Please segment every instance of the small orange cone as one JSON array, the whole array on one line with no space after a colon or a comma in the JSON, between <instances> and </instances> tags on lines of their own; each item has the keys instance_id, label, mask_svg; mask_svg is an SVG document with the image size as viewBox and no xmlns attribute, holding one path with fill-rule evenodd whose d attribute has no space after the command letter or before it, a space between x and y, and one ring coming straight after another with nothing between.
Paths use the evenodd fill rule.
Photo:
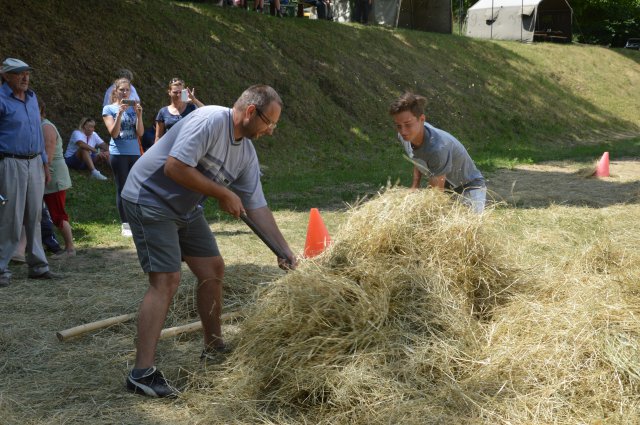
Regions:
<instances>
[{"instance_id":1,"label":"small orange cone","mask_svg":"<svg viewBox=\"0 0 640 425\"><path fill-rule=\"evenodd\" d=\"M608 177L610 176L609 169L609 152L604 152L604 153L599 161L597 165L596 170L593 175L596 177Z\"/></svg>"},{"instance_id":2,"label":"small orange cone","mask_svg":"<svg viewBox=\"0 0 640 425\"><path fill-rule=\"evenodd\" d=\"M322 253L326 247L330 245L331 241L330 237L318 210L317 208L311 208L304 252L305 258L310 258L318 255Z\"/></svg>"}]
</instances>

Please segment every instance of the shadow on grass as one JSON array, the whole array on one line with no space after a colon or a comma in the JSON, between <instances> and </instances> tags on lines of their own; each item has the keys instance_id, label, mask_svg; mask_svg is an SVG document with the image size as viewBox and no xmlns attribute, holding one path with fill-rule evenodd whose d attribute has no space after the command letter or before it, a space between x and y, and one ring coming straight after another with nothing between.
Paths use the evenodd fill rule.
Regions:
<instances>
[{"instance_id":1,"label":"shadow on grass","mask_svg":"<svg viewBox=\"0 0 640 425\"><path fill-rule=\"evenodd\" d=\"M580 171L563 163L523 166L509 170L500 170L490 175L488 181L489 198L498 203L498 207L517 208L544 208L553 205L600 208L616 205L633 204L640 204L640 174L636 171L638 162L634 161L617 161L611 163L610 169L611 177L603 178L585 177L586 171Z\"/></svg>"},{"instance_id":2,"label":"shadow on grass","mask_svg":"<svg viewBox=\"0 0 640 425\"><path fill-rule=\"evenodd\" d=\"M626 58L636 62L638 64L640 64L640 51L636 50L621 48L613 48L615 49L610 49L614 52L618 53Z\"/></svg>"}]
</instances>

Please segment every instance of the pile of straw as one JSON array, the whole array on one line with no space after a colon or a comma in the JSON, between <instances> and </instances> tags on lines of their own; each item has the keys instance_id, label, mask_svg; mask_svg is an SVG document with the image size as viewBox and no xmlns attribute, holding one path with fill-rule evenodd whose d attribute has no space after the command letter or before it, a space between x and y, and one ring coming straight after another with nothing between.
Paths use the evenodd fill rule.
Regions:
<instances>
[{"instance_id":1,"label":"pile of straw","mask_svg":"<svg viewBox=\"0 0 640 425\"><path fill-rule=\"evenodd\" d=\"M193 389L184 395L190 405L216 404L211 413L202 412L208 421L223 415L240 423L413 424L436 423L583 423L603 420L630 424L640 414L638 345L640 305L636 300L634 278L623 270L639 270L637 261L611 243L594 244L572 254L562 253L566 261L556 267L531 263L520 268L508 263L519 256L510 254L518 249L491 212L483 218L472 214L463 206L436 192L393 189L352 210L330 249L317 259L305 261L300 267L263 290L241 329L235 352L226 363L192 379Z\"/></svg>"},{"instance_id":2,"label":"pile of straw","mask_svg":"<svg viewBox=\"0 0 640 425\"><path fill-rule=\"evenodd\" d=\"M357 412L358 416L376 406L393 406L398 400L424 397L427 393L455 384L456 363L465 359L474 347L478 323L488 317L509 284L513 282L492 257L491 246L483 242L479 234L482 220L462 206L451 202L448 196L431 191L412 192L395 188L352 211L331 248L316 260L304 262L301 267L268 287L260 296L255 309L243 326L242 338L229 365L233 368L225 389L239 399L260 400L263 406L290 409L300 408L330 410L332 419L337 412Z\"/></svg>"}]
</instances>

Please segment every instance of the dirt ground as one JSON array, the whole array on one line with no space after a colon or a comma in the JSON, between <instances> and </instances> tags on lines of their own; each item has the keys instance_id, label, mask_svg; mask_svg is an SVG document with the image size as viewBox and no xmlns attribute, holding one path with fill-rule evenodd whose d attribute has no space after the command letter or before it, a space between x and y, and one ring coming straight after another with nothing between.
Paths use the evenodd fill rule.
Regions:
<instances>
[{"instance_id":1,"label":"dirt ground","mask_svg":"<svg viewBox=\"0 0 640 425\"><path fill-rule=\"evenodd\" d=\"M487 175L488 197L499 203L522 208L537 208L551 205L584 206L599 208L619 204L639 203L640 199L640 161L636 159L623 159L610 162L610 177L604 178L589 177L590 172L595 171L595 164L591 167L582 166L573 162L551 162L533 165L522 165L509 169L502 169Z\"/></svg>"}]
</instances>

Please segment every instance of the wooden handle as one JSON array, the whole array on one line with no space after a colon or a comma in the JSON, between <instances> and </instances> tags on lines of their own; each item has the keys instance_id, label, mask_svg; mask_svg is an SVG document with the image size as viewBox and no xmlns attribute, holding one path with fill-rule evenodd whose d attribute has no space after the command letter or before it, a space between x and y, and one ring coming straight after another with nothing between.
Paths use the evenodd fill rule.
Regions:
<instances>
[{"instance_id":1,"label":"wooden handle","mask_svg":"<svg viewBox=\"0 0 640 425\"><path fill-rule=\"evenodd\" d=\"M161 339L178 335L184 333L193 332L201 329L203 324L199 321L188 324L169 328L166 328L161 331L160 338ZM234 319L241 316L241 311L234 311L221 315L221 321L226 321Z\"/></svg>"},{"instance_id":2,"label":"wooden handle","mask_svg":"<svg viewBox=\"0 0 640 425\"><path fill-rule=\"evenodd\" d=\"M137 317L137 313L131 313L101 320L81 325L68 329L60 331L55 334L60 341L65 341L74 337L80 336L86 333L130 320ZM163 329L159 338L164 338L177 335L182 333L193 332L202 328L202 323L199 321L185 325ZM235 311L221 315L221 321L228 321L242 316L241 311Z\"/></svg>"},{"instance_id":3,"label":"wooden handle","mask_svg":"<svg viewBox=\"0 0 640 425\"><path fill-rule=\"evenodd\" d=\"M72 328L60 331L56 333L57 338L62 342L71 338L79 336L89 332L127 321L133 319L137 316L137 313L133 313L129 314L126 314L80 325Z\"/></svg>"},{"instance_id":4,"label":"wooden handle","mask_svg":"<svg viewBox=\"0 0 640 425\"><path fill-rule=\"evenodd\" d=\"M281 248L277 245L264 233L258 227L253 220L250 219L246 213L241 213L240 217L247 225L265 244L277 257L289 262L288 258Z\"/></svg>"}]
</instances>

